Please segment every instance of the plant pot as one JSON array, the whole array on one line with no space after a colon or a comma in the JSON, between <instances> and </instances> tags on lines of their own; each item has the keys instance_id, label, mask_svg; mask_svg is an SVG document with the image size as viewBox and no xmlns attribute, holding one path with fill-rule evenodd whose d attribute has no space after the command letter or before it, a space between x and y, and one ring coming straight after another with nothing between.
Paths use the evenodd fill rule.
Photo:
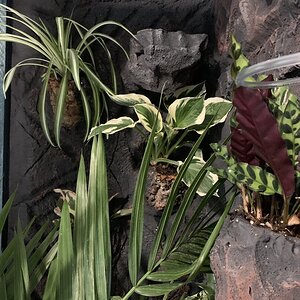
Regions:
<instances>
[{"instance_id":1,"label":"plant pot","mask_svg":"<svg viewBox=\"0 0 300 300\"><path fill-rule=\"evenodd\" d=\"M293 300L300 299L300 239L273 232L269 229L258 226L252 225L241 216L232 216L226 222L223 227L211 253L211 266L216 278L216 300L284 300Z\"/></svg>"},{"instance_id":2,"label":"plant pot","mask_svg":"<svg viewBox=\"0 0 300 300\"><path fill-rule=\"evenodd\" d=\"M74 81L68 81L68 87L67 96L65 104L64 116L62 121L62 125L69 127L73 127L81 120L82 114L81 103L79 98L80 96ZM60 81L53 78L49 79L48 89L50 96L50 101L53 113L55 114L56 110L56 101L59 90L60 85Z\"/></svg>"}]
</instances>

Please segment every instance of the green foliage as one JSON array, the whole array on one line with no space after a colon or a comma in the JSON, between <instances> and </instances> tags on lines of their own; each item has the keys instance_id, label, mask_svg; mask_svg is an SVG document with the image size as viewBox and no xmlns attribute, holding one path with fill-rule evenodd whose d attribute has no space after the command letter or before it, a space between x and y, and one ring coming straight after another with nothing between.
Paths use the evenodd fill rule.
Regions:
<instances>
[{"instance_id":1,"label":"green foliage","mask_svg":"<svg viewBox=\"0 0 300 300\"><path fill-rule=\"evenodd\" d=\"M200 136L204 132L206 128L224 122L232 106L230 101L216 97L205 99L206 92L202 83L198 85L186 87L181 89L170 95L163 98L166 104L167 114L164 119L161 113L151 102L146 96L137 94L113 95L110 98L118 104L134 108L133 109L138 119L137 122L128 117L121 117L117 119L110 120L105 123L93 128L89 134L89 138L102 133L109 134L113 134L121 130L129 128L139 128L141 125L146 131L151 132L155 125L155 134L153 139L152 156L152 163L163 162L177 166L181 166L182 162L169 159L173 154L179 151L183 147L187 145L185 138L189 132L197 132ZM183 180L188 186L193 179L195 172L201 168L205 162L202 158L202 155L197 155L190 166L190 170L186 174ZM209 173L206 179L206 182L199 186L198 194L202 196L217 180L215 174Z\"/></svg>"},{"instance_id":2,"label":"green foliage","mask_svg":"<svg viewBox=\"0 0 300 300\"><path fill-rule=\"evenodd\" d=\"M43 68L45 72L42 76L42 86L39 97L38 104L38 110L42 129L47 139L53 146L56 145L60 147L60 134L66 105L68 88L68 83L73 79L76 89L80 93L86 126L86 139L90 129L98 124L101 110L104 105L104 94L113 95L116 91L116 76L109 49L106 44L106 40L112 42L119 47L127 55L126 51L115 39L104 33L98 32L106 26L116 26L127 32L133 37L132 33L122 25L113 21L106 21L98 24L88 29L70 18L56 17L56 23L57 35L53 35L41 20L37 22L12 8L0 3L0 9L3 19L8 20L2 24L12 33L0 33L0 41L10 42L24 45L36 51L41 57L35 57L24 59L11 68L5 75L3 79L3 88L6 93L18 68L25 66L35 66ZM97 72L92 49L93 44L100 46L103 50L109 61L112 85L112 89L100 80ZM46 106L50 78L60 81L60 86L59 91L56 97L56 110L54 114L54 142L53 140L47 119ZM92 93L92 98L87 97L86 89L90 89ZM86 81L88 88L81 83L82 77ZM73 40L78 40L78 44L74 44ZM14 25L10 25L13 21Z\"/></svg>"},{"instance_id":3,"label":"green foliage","mask_svg":"<svg viewBox=\"0 0 300 300\"><path fill-rule=\"evenodd\" d=\"M299 214L300 209L299 200L299 173L298 175L300 144L300 105L296 96L290 91L289 87L284 86L274 88L270 91L250 90L240 87L235 90L233 104L239 113L231 119L232 133L231 139L228 147L215 144L210 145L216 155L225 162L226 167L221 169L210 169L221 178L226 178L241 189L245 211L250 213L259 219L263 218L276 228L286 227L291 219ZM240 44L232 37L231 57L233 58L232 69L232 78L235 79L237 73L250 63L242 53ZM256 78L248 79L261 81L267 76L261 75ZM261 102L259 114L252 113ZM263 206L260 201L266 201Z\"/></svg>"}]
</instances>

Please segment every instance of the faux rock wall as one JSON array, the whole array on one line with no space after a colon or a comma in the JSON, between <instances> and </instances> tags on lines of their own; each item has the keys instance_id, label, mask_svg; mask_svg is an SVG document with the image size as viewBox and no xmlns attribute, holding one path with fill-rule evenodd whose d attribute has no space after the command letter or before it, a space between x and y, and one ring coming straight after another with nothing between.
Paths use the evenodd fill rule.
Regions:
<instances>
[{"instance_id":1,"label":"faux rock wall","mask_svg":"<svg viewBox=\"0 0 300 300\"><path fill-rule=\"evenodd\" d=\"M83 128L82 123L71 130L64 129L62 133L63 146L61 150L51 147L47 142L40 127L37 111L37 99L40 88L40 70L33 68L24 68L18 72L11 87L10 142L9 193L17 189L17 197L12 210L9 221L9 228L10 236L18 216L25 225L32 217L37 216L36 227L54 218L53 209L56 205L57 195L53 192L53 188L66 188L74 190L79 159L81 150L88 153L89 145L83 145L81 139ZM161 28L168 31L181 31L191 34L208 34L208 48L212 50L214 41L213 35L214 29L210 0L147 0L136 1L125 0L103 1L95 0L67 1L50 0L46 1L24 0L14 0L12 7L35 19L40 18L51 28L55 28L55 16L71 16L84 25L90 27L99 22L107 20L114 20L126 25L133 33L146 28ZM143 144L141 137L131 130L113 136L106 142L109 183L109 190L110 196L117 193L118 203L126 203L132 196L135 180L142 154ZM126 260L121 261L115 269L118 283L113 287L116 295L129 288ZM12 45L12 65L27 57L36 56L33 51L22 46ZM148 210L144 219L147 224L145 231L145 243L149 242L155 231L156 221ZM116 27L104 29L110 34L116 38L128 49L130 36ZM120 51L113 51L113 56L118 72L124 67L126 60ZM115 237L114 244L121 248L126 240L126 232L119 231L120 227L115 229L119 232ZM194 82L199 82L208 76L213 77L209 72L206 65L205 71L199 70L199 78L193 78ZM110 117L115 117L125 113L124 108L112 107ZM106 70L99 64L99 74L104 74ZM117 252L122 256L125 250L118 248ZM123 84L119 79L119 89L123 91ZM100 54L97 59L101 60Z\"/></svg>"}]
</instances>

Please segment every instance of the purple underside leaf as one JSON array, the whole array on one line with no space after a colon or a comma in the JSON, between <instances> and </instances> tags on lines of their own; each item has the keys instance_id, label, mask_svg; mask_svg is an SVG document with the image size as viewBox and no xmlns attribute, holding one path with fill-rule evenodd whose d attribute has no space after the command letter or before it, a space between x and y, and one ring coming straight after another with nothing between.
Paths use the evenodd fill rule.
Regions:
<instances>
[{"instance_id":1,"label":"purple underside leaf","mask_svg":"<svg viewBox=\"0 0 300 300\"><path fill-rule=\"evenodd\" d=\"M248 151L239 156L239 159L243 159L249 153L253 156L248 159L252 160L254 154L265 162L270 166L280 182L283 190L286 197L291 197L295 191L294 170L291 160L289 159L286 145L279 131L276 119L269 110L265 100L266 92L262 92L257 89L253 89L242 87L238 87L235 92L233 103L237 110L236 115L236 119L239 125L238 128L238 134L242 134L245 139L244 151ZM244 149L239 148L239 152ZM235 146L233 143L233 149ZM238 137L237 135L234 139Z\"/></svg>"},{"instance_id":2,"label":"purple underside leaf","mask_svg":"<svg viewBox=\"0 0 300 300\"><path fill-rule=\"evenodd\" d=\"M247 163L253 165L259 166L260 165L260 161L258 157L257 157L252 143L243 135L242 131L239 127L235 128L231 127L231 133L232 133L230 145L230 151L238 160L238 161Z\"/></svg>"}]
</instances>

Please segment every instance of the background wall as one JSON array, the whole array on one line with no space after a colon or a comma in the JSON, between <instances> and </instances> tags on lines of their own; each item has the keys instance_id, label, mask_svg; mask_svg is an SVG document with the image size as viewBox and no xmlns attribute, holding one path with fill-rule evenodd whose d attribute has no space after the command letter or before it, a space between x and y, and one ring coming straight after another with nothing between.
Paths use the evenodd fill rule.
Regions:
<instances>
[{"instance_id":1,"label":"background wall","mask_svg":"<svg viewBox=\"0 0 300 300\"><path fill-rule=\"evenodd\" d=\"M199 72L194 81L199 82L204 79L208 80L213 93L215 83L219 78L217 94L223 96L229 96L231 82L228 71L230 63L228 56L230 35L234 33L243 46L243 50L253 63L284 54L299 51L299 23L300 1L272 0L150 0L77 0L72 1L60 0L37 1L33 0L15 0L12 7L34 18L41 18L48 25L55 27L55 16L70 16L88 27L105 20L114 20L122 23L134 33L145 28L162 28L169 31L181 30L187 33L208 33L209 42L205 60L199 67ZM57 187L74 189L79 157L82 146L80 135L83 129L80 125L72 130L64 130L62 137L64 141L63 150L50 147L43 135L39 123L36 106L40 85L40 71L34 68L24 68L17 74L11 89L10 151L9 186L10 193L18 187L17 198L10 219L10 230L18 215L25 222L37 215L37 225L53 218L53 211L57 198L53 191ZM117 197L124 202L130 199L141 153L142 141L134 132L130 131L114 136L107 141L107 159L109 171L110 195L118 193ZM12 50L12 65L26 57L35 55L32 51L23 47L13 45ZM129 36L119 29L107 30L128 49ZM119 69L123 68L126 59L118 52L114 52L113 55ZM279 76L295 76L298 70L280 70ZM112 108L112 116L122 113L121 108ZM99 65L100 73L105 70ZM122 92L122 81L119 86ZM151 215L145 217L151 220ZM152 229L150 225L149 235Z\"/></svg>"}]
</instances>

